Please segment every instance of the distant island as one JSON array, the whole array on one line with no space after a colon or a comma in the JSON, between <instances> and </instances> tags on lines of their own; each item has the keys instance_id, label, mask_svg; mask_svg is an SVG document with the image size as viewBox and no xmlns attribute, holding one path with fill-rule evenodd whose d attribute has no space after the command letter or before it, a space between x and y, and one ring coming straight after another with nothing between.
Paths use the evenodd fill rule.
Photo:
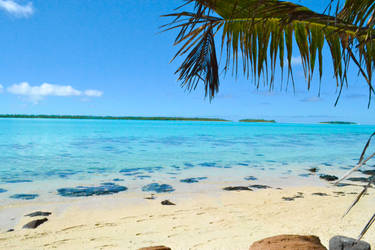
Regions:
<instances>
[{"instance_id":1,"label":"distant island","mask_svg":"<svg viewBox=\"0 0 375 250\"><path fill-rule=\"evenodd\" d=\"M33 115L11 114L5 114L1 115L0 113L0 118L16 118L39 119L75 119L108 120L146 120L169 121L223 121L227 122L228 120L216 118L195 118L175 117L141 117L123 116L125 117L118 116L120 117L114 116L91 116L69 115Z\"/></svg>"},{"instance_id":2,"label":"distant island","mask_svg":"<svg viewBox=\"0 0 375 250\"><path fill-rule=\"evenodd\" d=\"M358 123L353 122L337 121L327 121L325 122L320 122L320 124L338 124L351 125L355 125Z\"/></svg>"},{"instance_id":3,"label":"distant island","mask_svg":"<svg viewBox=\"0 0 375 250\"><path fill-rule=\"evenodd\" d=\"M241 119L243 120L239 120L239 122L245 122L260 123L276 123L276 121L275 120L271 120L257 119Z\"/></svg>"}]
</instances>

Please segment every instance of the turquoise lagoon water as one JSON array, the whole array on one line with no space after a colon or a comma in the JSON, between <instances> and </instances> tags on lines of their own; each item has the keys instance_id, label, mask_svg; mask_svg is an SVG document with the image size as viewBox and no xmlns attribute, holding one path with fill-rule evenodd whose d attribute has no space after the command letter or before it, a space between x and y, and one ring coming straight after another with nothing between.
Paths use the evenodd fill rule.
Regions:
<instances>
[{"instance_id":1,"label":"turquoise lagoon water","mask_svg":"<svg viewBox=\"0 0 375 250\"><path fill-rule=\"evenodd\" d=\"M15 194L39 194L39 200L58 196L56 189L66 187L74 187L78 185L96 185L118 178L117 183L128 187L130 191L141 191L142 186L155 182L169 184L178 189L185 186L177 186L181 179L191 177L207 177L203 182L237 181L242 183L245 177L250 175L260 179L294 177L302 182L313 179L319 181L317 177L306 176L310 167L318 167L322 173L340 174L356 163L363 147L370 134L375 130L375 126L359 125L289 124L277 124L221 122L139 121L76 120L24 119L1 119L0 124L0 188L7 191L0 193L0 201L11 200L9 197Z\"/></svg>"}]
</instances>

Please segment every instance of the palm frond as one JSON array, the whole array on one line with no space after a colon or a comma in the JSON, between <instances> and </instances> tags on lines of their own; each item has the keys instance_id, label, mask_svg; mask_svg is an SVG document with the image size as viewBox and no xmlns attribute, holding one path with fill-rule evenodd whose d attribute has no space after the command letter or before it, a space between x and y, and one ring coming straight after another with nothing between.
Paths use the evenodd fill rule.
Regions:
<instances>
[{"instance_id":1,"label":"palm frond","mask_svg":"<svg viewBox=\"0 0 375 250\"><path fill-rule=\"evenodd\" d=\"M177 72L180 74L179 79L185 82L194 82L194 84L181 84L189 88L198 84L197 75L206 75L207 66L194 68L203 72L194 71L191 67L195 64L187 63L189 56L188 52L193 50L207 38L207 29L212 33L211 48L215 47L216 42L221 43L221 49L226 52L226 58L224 70L228 71L232 66L232 74L237 75L239 71L239 65L242 64L242 73L248 78L252 77L257 87L259 87L259 78L263 77L271 90L274 86L276 67L280 67L282 74L284 70L284 61L287 61L288 76L293 79L292 60L293 41L295 41L301 57L308 90L311 86L311 82L317 63L319 63L319 75L321 79L323 72L323 45L327 43L331 53L334 76L337 81L337 87L341 90L347 82L347 73L351 60L356 65L360 73L367 82L370 92L374 92L372 85L372 70L375 66L375 43L369 38L368 33L373 30L373 26L364 26L358 21L361 15L368 16L368 11L364 14L358 14L356 18L344 13L350 13L349 0L340 14L343 18L316 13L303 6L289 2L274 0L187 0L187 3L195 3L195 12L182 12L165 15L176 19L163 28L170 29L180 29L175 41L175 45L182 45L176 56L188 54L186 59ZM202 78L206 89L216 89L206 94L213 98L218 89L219 83L219 76L217 75L208 82L206 77ZM215 34L222 33L221 39L215 39ZM211 57L210 61L214 63L218 62ZM360 2L365 0L355 0Z\"/></svg>"},{"instance_id":2,"label":"palm frond","mask_svg":"<svg viewBox=\"0 0 375 250\"><path fill-rule=\"evenodd\" d=\"M365 234L366 234L368 230L372 225L375 221L375 213L370 220L368 222L358 237L357 241L358 239L358 241L362 239Z\"/></svg>"}]
</instances>

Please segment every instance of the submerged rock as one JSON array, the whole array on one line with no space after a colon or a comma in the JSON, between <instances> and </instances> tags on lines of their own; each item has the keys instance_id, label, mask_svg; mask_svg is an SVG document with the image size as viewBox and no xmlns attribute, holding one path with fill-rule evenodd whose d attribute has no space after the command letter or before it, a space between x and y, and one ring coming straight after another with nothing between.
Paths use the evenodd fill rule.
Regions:
<instances>
[{"instance_id":1,"label":"submerged rock","mask_svg":"<svg viewBox=\"0 0 375 250\"><path fill-rule=\"evenodd\" d=\"M370 250L371 248L370 244L364 241L357 241L356 239L350 238L343 236L335 236L329 240L329 249L332 250Z\"/></svg>"},{"instance_id":2,"label":"submerged rock","mask_svg":"<svg viewBox=\"0 0 375 250\"><path fill-rule=\"evenodd\" d=\"M323 174L319 176L320 178L328 181L333 181L338 180L338 177L333 175L331 175Z\"/></svg>"},{"instance_id":3,"label":"submerged rock","mask_svg":"<svg viewBox=\"0 0 375 250\"><path fill-rule=\"evenodd\" d=\"M310 173L315 173L319 171L319 169L315 167L308 169L308 171L312 172Z\"/></svg>"},{"instance_id":4,"label":"submerged rock","mask_svg":"<svg viewBox=\"0 0 375 250\"><path fill-rule=\"evenodd\" d=\"M57 190L57 191L60 196L69 197L82 197L98 195L106 195L113 194L125 191L128 189L127 187L118 185L114 183L102 183L102 185L100 186L88 187L82 186L78 186L75 188L62 188Z\"/></svg>"},{"instance_id":5,"label":"submerged rock","mask_svg":"<svg viewBox=\"0 0 375 250\"><path fill-rule=\"evenodd\" d=\"M254 181L258 179L257 178L253 176L246 176L248 177L244 177L244 180L250 181Z\"/></svg>"},{"instance_id":6,"label":"submerged rock","mask_svg":"<svg viewBox=\"0 0 375 250\"><path fill-rule=\"evenodd\" d=\"M250 246L250 250L265 250L263 249L272 250L286 249L291 250L327 250L327 248L322 245L319 238L315 236L311 236L289 235L280 235L271 237L255 242Z\"/></svg>"},{"instance_id":7,"label":"submerged rock","mask_svg":"<svg viewBox=\"0 0 375 250\"><path fill-rule=\"evenodd\" d=\"M176 190L171 186L172 185L164 184L152 183L147 185L142 188L142 191L147 192L154 192L159 193L168 192L172 192Z\"/></svg>"},{"instance_id":8,"label":"submerged rock","mask_svg":"<svg viewBox=\"0 0 375 250\"><path fill-rule=\"evenodd\" d=\"M34 229L38 227L42 224L46 222L47 221L49 220L46 218L42 218L44 219L40 219L32 221L24 225L23 228L28 229Z\"/></svg>"},{"instance_id":9,"label":"submerged rock","mask_svg":"<svg viewBox=\"0 0 375 250\"><path fill-rule=\"evenodd\" d=\"M254 191L247 186L230 186L228 187L223 188L223 190L228 191Z\"/></svg>"},{"instance_id":10,"label":"submerged rock","mask_svg":"<svg viewBox=\"0 0 375 250\"><path fill-rule=\"evenodd\" d=\"M215 162L205 162L198 164L199 166L206 167L217 167Z\"/></svg>"},{"instance_id":11,"label":"submerged rock","mask_svg":"<svg viewBox=\"0 0 375 250\"><path fill-rule=\"evenodd\" d=\"M375 175L375 170L362 170L361 172L366 175Z\"/></svg>"},{"instance_id":12,"label":"submerged rock","mask_svg":"<svg viewBox=\"0 0 375 250\"><path fill-rule=\"evenodd\" d=\"M193 178L188 178L180 180L180 182L187 183L197 183L201 180L204 180L208 178L206 177L197 177Z\"/></svg>"},{"instance_id":13,"label":"submerged rock","mask_svg":"<svg viewBox=\"0 0 375 250\"><path fill-rule=\"evenodd\" d=\"M48 216L52 214L53 213L49 212L35 211L37 212L33 212L29 214L28 214L24 216L31 217L44 216Z\"/></svg>"},{"instance_id":14,"label":"submerged rock","mask_svg":"<svg viewBox=\"0 0 375 250\"><path fill-rule=\"evenodd\" d=\"M124 179L118 178L114 178L113 181L115 182L124 181Z\"/></svg>"},{"instance_id":15,"label":"submerged rock","mask_svg":"<svg viewBox=\"0 0 375 250\"><path fill-rule=\"evenodd\" d=\"M160 203L163 205L176 205L176 204L169 201L169 200L165 200Z\"/></svg>"},{"instance_id":16,"label":"submerged rock","mask_svg":"<svg viewBox=\"0 0 375 250\"><path fill-rule=\"evenodd\" d=\"M0 188L0 193L3 193L8 191L5 189Z\"/></svg>"},{"instance_id":17,"label":"submerged rock","mask_svg":"<svg viewBox=\"0 0 375 250\"><path fill-rule=\"evenodd\" d=\"M370 178L364 177L350 177L352 178L348 178L347 180L355 182L361 182L368 183L370 180ZM374 182L373 180L372 182Z\"/></svg>"},{"instance_id":18,"label":"submerged rock","mask_svg":"<svg viewBox=\"0 0 375 250\"><path fill-rule=\"evenodd\" d=\"M17 194L10 196L10 198L15 199L30 200L37 198L40 195L36 194Z\"/></svg>"}]
</instances>

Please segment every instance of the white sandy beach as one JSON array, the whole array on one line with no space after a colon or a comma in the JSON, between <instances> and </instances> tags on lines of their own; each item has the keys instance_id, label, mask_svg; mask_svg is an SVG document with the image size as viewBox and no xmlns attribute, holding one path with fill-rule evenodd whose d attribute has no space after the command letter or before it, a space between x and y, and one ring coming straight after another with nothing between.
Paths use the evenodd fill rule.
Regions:
<instances>
[{"instance_id":1,"label":"white sandy beach","mask_svg":"<svg viewBox=\"0 0 375 250\"><path fill-rule=\"evenodd\" d=\"M328 241L333 235L357 236L374 212L375 202L373 189L353 210L344 220L340 218L356 196L351 192L358 192L362 189L358 187L335 188L331 187L292 187L281 190L273 189L255 191L227 192L223 191L207 194L190 194L176 193L157 195L155 200L146 200L143 193L126 193L109 196L73 199L69 202L24 203L0 208L2 215L13 216L11 211L23 214L39 210L47 210L53 213L47 222L36 229L22 229L22 225L34 219L23 216L16 224L14 232L0 233L0 249L134 249L155 245L165 245L175 249L248 249L252 242L271 236L281 234L302 234L319 236L323 244L328 247ZM364 239L375 247L375 231L372 227ZM281 197L291 197L302 191L304 198L298 198L293 201L284 201ZM159 203L166 198L178 205L175 206L163 206ZM329 196L311 195L317 192L325 193ZM333 192L346 192L344 196Z\"/></svg>"}]
</instances>

